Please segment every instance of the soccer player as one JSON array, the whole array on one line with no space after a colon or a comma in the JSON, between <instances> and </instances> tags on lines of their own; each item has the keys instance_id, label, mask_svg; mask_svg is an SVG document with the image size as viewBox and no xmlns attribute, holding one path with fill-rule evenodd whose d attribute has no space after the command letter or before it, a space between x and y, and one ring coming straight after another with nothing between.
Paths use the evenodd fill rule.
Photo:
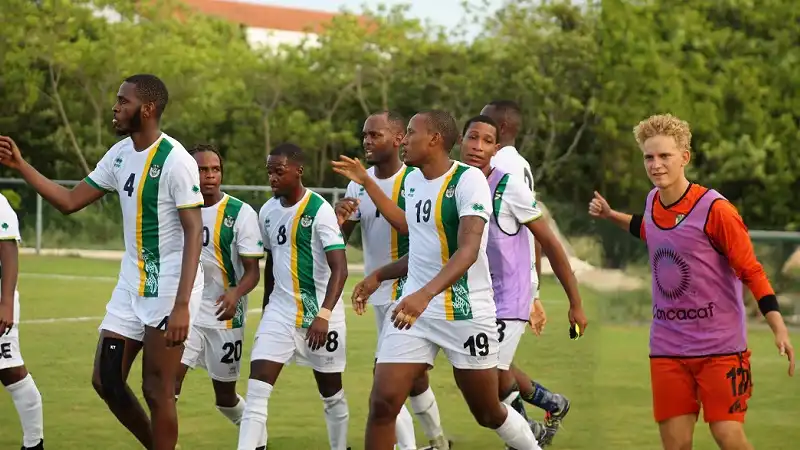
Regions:
<instances>
[{"instance_id":1,"label":"soccer player","mask_svg":"<svg viewBox=\"0 0 800 450\"><path fill-rule=\"evenodd\" d=\"M534 238L540 242L552 265L554 272L561 282L570 302L570 316L584 330L586 322L576 281L564 249L545 221L540 220L542 213L523 179L509 175L500 169L491 167L490 161L497 149L498 127L490 117L479 115L468 120L464 127L461 144L461 158L463 162L480 169L487 178L494 202L489 227L487 250L497 312L498 339L500 343L499 357L500 395L504 402L524 414L517 381L510 369L517 347L532 313L531 297L532 289L530 265L532 258L530 240ZM548 425L539 444L550 445L554 433ZM527 228L532 234L521 232L522 228ZM570 407L567 402L565 412ZM538 323L531 326L536 329Z\"/></svg>"},{"instance_id":2,"label":"soccer player","mask_svg":"<svg viewBox=\"0 0 800 450\"><path fill-rule=\"evenodd\" d=\"M192 327L192 332L186 342L176 387L176 398L180 393L182 383L189 368L200 366L206 369L211 379L216 399L216 406L220 413L233 423L239 426L244 408L244 400L236 392L236 383L239 377L248 300L247 295L257 286L260 279L259 259L264 256L257 214L250 205L221 191L220 186L223 180L223 159L214 145L197 145L189 151L196 161L200 172L200 189L205 203L202 210L203 224L203 246L201 254L204 276L203 299L198 316Z\"/></svg>"},{"instance_id":3,"label":"soccer player","mask_svg":"<svg viewBox=\"0 0 800 450\"><path fill-rule=\"evenodd\" d=\"M484 106L480 114L490 118L497 124L498 130L497 144L501 147L491 159L491 167L499 169L519 180L523 180L530 191L534 193L534 181L529 162L519 154L515 146L517 137L522 127L522 114L518 103L508 100L495 100ZM542 443L549 444L559 429L570 408L570 400L564 396L553 392L533 380L520 369L512 365L511 370L515 377L523 400L545 411L544 421L548 432ZM531 323L535 323L544 313L544 308L539 299L539 283L541 268L541 244L530 235L529 243L535 250L535 263L531 269L532 290L534 299L531 315Z\"/></svg>"},{"instance_id":4,"label":"soccer player","mask_svg":"<svg viewBox=\"0 0 800 450\"><path fill-rule=\"evenodd\" d=\"M368 171L357 161L343 156L341 161L333 161L334 171L351 178L345 197L336 204L336 211L345 239L349 238L356 224L360 222L364 255L364 271L368 274L385 265L395 261L408 252L408 228L405 218L404 182L407 176L415 168L404 165L399 156L399 149L405 133L405 120L395 112L385 112L372 115L365 121L362 134L366 160L372 166ZM410 404L430 442L430 449L449 449L449 443L444 435L436 399L429 385L427 370L415 382L411 389ZM386 317L395 301L400 297L405 276L398 280L384 282L369 299L374 309L379 343ZM395 429L399 450L412 450L416 448L413 420L404 404L398 416ZM391 202L392 208L381 210L380 199ZM382 194L377 203L371 199L376 189Z\"/></svg>"},{"instance_id":5,"label":"soccer player","mask_svg":"<svg viewBox=\"0 0 800 450\"><path fill-rule=\"evenodd\" d=\"M33 378L27 370L20 352L18 326L20 314L19 294L16 289L18 273L18 242L20 238L18 218L5 196L0 193L0 381L11 396L21 422L23 433L23 441L22 450L44 450L42 401L40 393Z\"/></svg>"},{"instance_id":6,"label":"soccer player","mask_svg":"<svg viewBox=\"0 0 800 450\"><path fill-rule=\"evenodd\" d=\"M364 447L373 450L390 450L393 445L395 420L416 379L432 366L438 351L442 348L453 367L454 377L477 422L482 426L492 429L511 447L520 450L539 450L539 446L529 424L521 415L498 400L497 354L499 346L491 281L486 254L487 226L492 206L487 179L478 169L450 160L449 153L459 136L455 121L449 113L438 110L420 112L411 119L404 139L405 163L418 168L407 176L405 187L406 216L409 232L409 253L370 274L354 290L353 299L356 304L364 304L380 283L407 276L401 299L386 319L378 354Z\"/></svg>"},{"instance_id":7,"label":"soccer player","mask_svg":"<svg viewBox=\"0 0 800 450\"><path fill-rule=\"evenodd\" d=\"M199 264L202 242L201 196L197 164L180 143L159 129L159 121L168 101L168 91L163 82L154 75L140 74L126 78L119 89L113 111L113 125L118 135L127 137L111 147L90 174L71 191L45 177L23 159L19 150L10 138L0 138L0 163L16 170L44 198L65 215L77 212L111 192L118 192L122 211L125 248L119 280L111 296L101 325L92 378L94 388L120 422L148 449L174 449L177 441L178 425L175 401L175 383L185 340L202 297L203 277ZM151 414L149 419L127 384L127 377L134 359L143 348L142 390Z\"/></svg>"},{"instance_id":8,"label":"soccer player","mask_svg":"<svg viewBox=\"0 0 800 450\"><path fill-rule=\"evenodd\" d=\"M745 434L743 424L752 390L750 351L747 347L745 307L742 296L742 282L748 286L774 334L779 353L789 359L789 375L793 376L795 365L793 349L773 290L761 265L756 259L748 231L735 207L716 191L688 181L684 172L691 159L691 131L688 123L670 114L650 116L634 127L634 136L642 151L647 175L655 187L648 193L643 215L629 215L611 209L605 199L597 191L589 206L591 216L607 219L647 243L652 273L653 319L650 334L650 362L654 412L664 450L692 449L693 431L702 405L704 418L720 449L753 449Z\"/></svg>"},{"instance_id":9,"label":"soccer player","mask_svg":"<svg viewBox=\"0 0 800 450\"><path fill-rule=\"evenodd\" d=\"M286 143L273 148L268 158L267 170L274 197L268 200L260 210L259 217L263 243L267 258L264 274L264 313L255 336L251 357L251 369L246 405L240 428L238 450L265 449L260 443L265 442L268 401L283 366L294 360L299 365L312 368L323 403L331 450L346 450L349 412L342 384L342 376L346 363L346 328L344 311L340 299L348 273L344 241L333 209L323 197L305 188L302 183L304 153L298 146Z\"/></svg>"}]
</instances>

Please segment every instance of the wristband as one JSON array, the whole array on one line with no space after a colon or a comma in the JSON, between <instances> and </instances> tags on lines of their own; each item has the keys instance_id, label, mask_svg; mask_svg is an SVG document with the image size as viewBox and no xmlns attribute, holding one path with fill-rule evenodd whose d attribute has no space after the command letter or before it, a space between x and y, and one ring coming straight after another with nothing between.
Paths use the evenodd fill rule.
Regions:
<instances>
[{"instance_id":1,"label":"wristband","mask_svg":"<svg viewBox=\"0 0 800 450\"><path fill-rule=\"evenodd\" d=\"M766 316L769 312L776 311L780 313L779 304L777 298L774 294L770 294L765 296L758 300L758 305L761 312L763 316Z\"/></svg>"},{"instance_id":2,"label":"wristband","mask_svg":"<svg viewBox=\"0 0 800 450\"><path fill-rule=\"evenodd\" d=\"M540 298L540 290L537 288L534 295L534 300Z\"/></svg>"},{"instance_id":3,"label":"wristband","mask_svg":"<svg viewBox=\"0 0 800 450\"><path fill-rule=\"evenodd\" d=\"M332 314L332 310L325 308L321 308L316 316L327 321L329 321Z\"/></svg>"}]
</instances>

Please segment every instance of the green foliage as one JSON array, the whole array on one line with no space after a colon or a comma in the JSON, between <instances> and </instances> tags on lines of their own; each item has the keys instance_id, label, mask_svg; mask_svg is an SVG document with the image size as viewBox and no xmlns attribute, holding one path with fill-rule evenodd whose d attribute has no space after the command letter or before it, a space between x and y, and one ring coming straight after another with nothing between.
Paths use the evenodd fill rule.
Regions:
<instances>
[{"instance_id":1,"label":"green foliage","mask_svg":"<svg viewBox=\"0 0 800 450\"><path fill-rule=\"evenodd\" d=\"M291 140L307 149L306 185L344 187L347 181L330 171L329 161L341 154L359 155L361 122L369 113L390 108L409 117L423 108L447 108L460 122L478 112L490 99L509 98L521 103L525 122L517 146L533 165L537 188L549 203L569 204L556 213L560 220L571 211L567 234L601 232L605 261L618 266L637 256L638 242L594 226L574 205L583 209L593 190L602 191L616 209L640 212L650 184L643 172L640 154L631 132L636 123L654 113L672 112L691 122L693 133L692 178L719 190L739 208L751 228L800 229L800 210L794 205L800 188L800 164L791 154L800 134L800 73L796 69L800 56L800 11L791 0L772 0L767 2L702 0L684 3L679 10L668 0L580 2L520 0L491 14L480 8L466 9L466 20L481 25L481 34L468 40L458 31L449 34L409 17L407 6L361 11L368 24L349 13L338 16L316 40L273 48L251 48L240 26L190 12L176 0L149 2L67 0L7 0L0 12L0 103L0 133L14 137L31 163L51 178L81 178L116 140L109 126L116 91L123 78L138 71L158 74L170 87L170 100L162 127L188 147L201 142L217 143L226 159L226 183L267 184L263 161L271 146ZM88 7L105 8L105 18Z\"/></svg>"}]
</instances>

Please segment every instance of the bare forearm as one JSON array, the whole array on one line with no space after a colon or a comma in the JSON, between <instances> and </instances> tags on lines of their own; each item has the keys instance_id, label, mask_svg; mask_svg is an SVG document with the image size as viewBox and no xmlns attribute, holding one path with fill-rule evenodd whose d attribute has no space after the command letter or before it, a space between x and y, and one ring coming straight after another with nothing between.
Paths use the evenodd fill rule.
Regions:
<instances>
[{"instance_id":1,"label":"bare forearm","mask_svg":"<svg viewBox=\"0 0 800 450\"><path fill-rule=\"evenodd\" d=\"M377 209L398 233L403 234L408 234L408 226L405 215L405 211L396 205L394 201L386 195L372 178L368 178L363 186L366 192L373 201Z\"/></svg>"},{"instance_id":2,"label":"bare forearm","mask_svg":"<svg viewBox=\"0 0 800 450\"><path fill-rule=\"evenodd\" d=\"M197 272L200 262L200 258L202 243L202 231L201 227L189 226L191 227L184 227L184 246L182 260L181 272L176 299L176 305L180 305L184 306L188 304L197 274Z\"/></svg>"},{"instance_id":3,"label":"bare forearm","mask_svg":"<svg viewBox=\"0 0 800 450\"><path fill-rule=\"evenodd\" d=\"M51 204L63 214L71 214L79 209L73 204L69 189L54 182L43 175L31 165L26 162L20 165L19 173L27 183L37 191L47 202Z\"/></svg>"},{"instance_id":4,"label":"bare forearm","mask_svg":"<svg viewBox=\"0 0 800 450\"><path fill-rule=\"evenodd\" d=\"M374 273L378 281L380 282L402 278L408 274L408 256L407 254L397 260L378 269Z\"/></svg>"},{"instance_id":5,"label":"bare forearm","mask_svg":"<svg viewBox=\"0 0 800 450\"><path fill-rule=\"evenodd\" d=\"M615 224L617 226L626 231L629 231L630 225L632 219L632 215L613 210L611 210L608 220Z\"/></svg>"},{"instance_id":6,"label":"bare forearm","mask_svg":"<svg viewBox=\"0 0 800 450\"><path fill-rule=\"evenodd\" d=\"M264 270L264 291L262 303L262 310L266 307L269 302L270 296L274 288L274 277L272 272L273 266L271 258L271 255L268 255Z\"/></svg>"},{"instance_id":7,"label":"bare forearm","mask_svg":"<svg viewBox=\"0 0 800 450\"><path fill-rule=\"evenodd\" d=\"M239 298L249 294L251 292L256 288L260 280L260 269L256 261L254 270L245 270L245 272L241 279L238 283L236 287L236 297Z\"/></svg>"},{"instance_id":8,"label":"bare forearm","mask_svg":"<svg viewBox=\"0 0 800 450\"><path fill-rule=\"evenodd\" d=\"M458 247L458 249L435 277L421 289L432 298L454 284L467 273L470 267L476 262L478 254L478 248L466 247Z\"/></svg>"},{"instance_id":9,"label":"bare forearm","mask_svg":"<svg viewBox=\"0 0 800 450\"><path fill-rule=\"evenodd\" d=\"M340 227L345 243L347 243L355 227L356 223L355 221L347 220L342 223Z\"/></svg>"},{"instance_id":10,"label":"bare forearm","mask_svg":"<svg viewBox=\"0 0 800 450\"><path fill-rule=\"evenodd\" d=\"M541 257L542 249L541 244L537 241L535 241L535 269L537 276L537 280L541 280ZM538 282L541 284L541 281Z\"/></svg>"},{"instance_id":11,"label":"bare forearm","mask_svg":"<svg viewBox=\"0 0 800 450\"><path fill-rule=\"evenodd\" d=\"M13 304L18 277L18 249L15 241L2 241L0 244L0 264L2 272L2 278L0 278L0 304L8 304L9 302Z\"/></svg>"},{"instance_id":12,"label":"bare forearm","mask_svg":"<svg viewBox=\"0 0 800 450\"><path fill-rule=\"evenodd\" d=\"M345 263L344 267L338 267L334 270L332 267L331 276L327 284L325 298L321 307L332 311L341 297L348 274L348 270Z\"/></svg>"},{"instance_id":13,"label":"bare forearm","mask_svg":"<svg viewBox=\"0 0 800 450\"><path fill-rule=\"evenodd\" d=\"M770 311L765 316L766 320L774 334L778 335L778 333L786 331L786 326L782 316L779 311ZM4 269L3 275L5 278L5 269Z\"/></svg>"},{"instance_id":14,"label":"bare forearm","mask_svg":"<svg viewBox=\"0 0 800 450\"><path fill-rule=\"evenodd\" d=\"M548 241L542 243L542 250L547 257L553 271L563 287L568 298L571 306L576 307L582 306L576 278L573 272L567 255L560 244Z\"/></svg>"}]
</instances>

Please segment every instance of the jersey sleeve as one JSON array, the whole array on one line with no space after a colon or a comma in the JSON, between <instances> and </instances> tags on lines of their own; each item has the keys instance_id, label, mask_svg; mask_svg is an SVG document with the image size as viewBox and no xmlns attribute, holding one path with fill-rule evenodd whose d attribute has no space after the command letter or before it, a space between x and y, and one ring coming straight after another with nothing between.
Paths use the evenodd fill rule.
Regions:
<instances>
[{"instance_id":1,"label":"jersey sleeve","mask_svg":"<svg viewBox=\"0 0 800 450\"><path fill-rule=\"evenodd\" d=\"M242 257L259 258L263 257L264 251L264 245L262 241L262 234L260 230L258 217L254 210L248 205L244 204L239 213L239 216L236 222L236 233L237 237L236 244L238 253Z\"/></svg>"},{"instance_id":2,"label":"jersey sleeve","mask_svg":"<svg viewBox=\"0 0 800 450\"><path fill-rule=\"evenodd\" d=\"M1 197L0 200L0 241L8 241L13 240L17 241L21 240L19 229L19 224L17 215L5 197Z\"/></svg>"},{"instance_id":3,"label":"jersey sleeve","mask_svg":"<svg viewBox=\"0 0 800 450\"><path fill-rule=\"evenodd\" d=\"M203 205L203 198L199 186L200 182L199 171L197 164L192 157L185 153L181 153L179 158L171 168L169 172L168 183L170 194L178 209L186 209L200 207Z\"/></svg>"},{"instance_id":4,"label":"jersey sleeve","mask_svg":"<svg viewBox=\"0 0 800 450\"><path fill-rule=\"evenodd\" d=\"M542 211L538 206L534 193L530 191L521 179L515 178L512 174L509 178L503 197L503 202L507 207L509 211L520 224L526 224L534 221L542 217Z\"/></svg>"},{"instance_id":5,"label":"jersey sleeve","mask_svg":"<svg viewBox=\"0 0 800 450\"><path fill-rule=\"evenodd\" d=\"M346 191L345 196L349 198L358 198L358 196L360 185L356 184L357 183L351 181L348 185ZM358 207L348 219L350 221L359 222L361 217L360 207Z\"/></svg>"},{"instance_id":6,"label":"jersey sleeve","mask_svg":"<svg viewBox=\"0 0 800 450\"><path fill-rule=\"evenodd\" d=\"M753 246L747 228L737 210L729 201L721 199L715 201L711 207L705 231L714 247L727 258L731 267L744 284L748 287L757 300L775 295L774 291L762 266L756 258Z\"/></svg>"},{"instance_id":7,"label":"jersey sleeve","mask_svg":"<svg viewBox=\"0 0 800 450\"><path fill-rule=\"evenodd\" d=\"M83 181L96 189L103 191L112 192L116 191L116 176L114 172L113 167L117 152L112 149L107 152L106 153L97 164L95 168L89 175L85 177Z\"/></svg>"},{"instance_id":8,"label":"jersey sleeve","mask_svg":"<svg viewBox=\"0 0 800 450\"><path fill-rule=\"evenodd\" d=\"M258 216L258 228L260 232L260 240L262 244L264 252L271 252L271 244L266 226L267 213L268 207L266 203L265 203L260 210Z\"/></svg>"},{"instance_id":9,"label":"jersey sleeve","mask_svg":"<svg viewBox=\"0 0 800 450\"><path fill-rule=\"evenodd\" d=\"M326 202L318 211L314 224L316 236L320 239L325 252L334 250L345 249L344 239L338 224L333 208Z\"/></svg>"},{"instance_id":10,"label":"jersey sleeve","mask_svg":"<svg viewBox=\"0 0 800 450\"><path fill-rule=\"evenodd\" d=\"M459 212L459 217L472 216L478 216L488 222L492 209L490 189L486 178L482 172L475 168L471 167L463 173L456 188L455 195L457 208Z\"/></svg>"}]
</instances>

